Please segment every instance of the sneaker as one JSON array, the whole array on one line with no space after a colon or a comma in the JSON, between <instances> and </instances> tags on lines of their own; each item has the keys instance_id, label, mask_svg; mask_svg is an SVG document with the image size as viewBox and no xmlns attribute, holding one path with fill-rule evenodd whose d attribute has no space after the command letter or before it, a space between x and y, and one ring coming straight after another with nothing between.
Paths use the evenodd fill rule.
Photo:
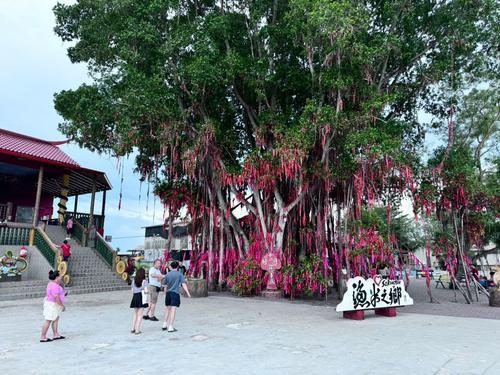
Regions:
<instances>
[{"instance_id":1,"label":"sneaker","mask_svg":"<svg viewBox=\"0 0 500 375\"><path fill-rule=\"evenodd\" d=\"M144 318L142 319L146 320L150 320L150 317L146 315L142 317Z\"/></svg>"},{"instance_id":2,"label":"sneaker","mask_svg":"<svg viewBox=\"0 0 500 375\"><path fill-rule=\"evenodd\" d=\"M150 321L160 321L154 316L152 317L148 317Z\"/></svg>"}]
</instances>

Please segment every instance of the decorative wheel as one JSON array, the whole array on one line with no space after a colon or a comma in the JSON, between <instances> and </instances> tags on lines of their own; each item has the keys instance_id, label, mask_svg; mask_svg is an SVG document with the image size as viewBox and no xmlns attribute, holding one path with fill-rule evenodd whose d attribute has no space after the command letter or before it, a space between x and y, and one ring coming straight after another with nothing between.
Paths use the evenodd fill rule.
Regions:
<instances>
[{"instance_id":1,"label":"decorative wheel","mask_svg":"<svg viewBox=\"0 0 500 375\"><path fill-rule=\"evenodd\" d=\"M63 276L63 281L65 285L69 285L71 281L71 278L69 274L67 274Z\"/></svg>"},{"instance_id":2,"label":"decorative wheel","mask_svg":"<svg viewBox=\"0 0 500 375\"><path fill-rule=\"evenodd\" d=\"M119 261L116 265L116 272L121 275L122 274L124 273L126 266L124 261Z\"/></svg>"},{"instance_id":3,"label":"decorative wheel","mask_svg":"<svg viewBox=\"0 0 500 375\"><path fill-rule=\"evenodd\" d=\"M120 256L116 256L115 259L115 264L119 263L121 261L121 257Z\"/></svg>"},{"instance_id":4,"label":"decorative wheel","mask_svg":"<svg viewBox=\"0 0 500 375\"><path fill-rule=\"evenodd\" d=\"M58 263L64 262L63 261L63 256L61 255L59 255L57 259Z\"/></svg>"},{"instance_id":5,"label":"decorative wheel","mask_svg":"<svg viewBox=\"0 0 500 375\"><path fill-rule=\"evenodd\" d=\"M28 262L24 259L20 257L16 258L16 265L18 272L23 272L27 269L28 265Z\"/></svg>"},{"instance_id":6,"label":"decorative wheel","mask_svg":"<svg viewBox=\"0 0 500 375\"><path fill-rule=\"evenodd\" d=\"M121 278L125 281L129 280L128 279L128 274L124 272L121 274Z\"/></svg>"},{"instance_id":7,"label":"decorative wheel","mask_svg":"<svg viewBox=\"0 0 500 375\"><path fill-rule=\"evenodd\" d=\"M67 262L63 262L65 261L61 262L60 262L58 266L58 270L60 274L60 276L62 276L66 275L68 266Z\"/></svg>"}]
</instances>

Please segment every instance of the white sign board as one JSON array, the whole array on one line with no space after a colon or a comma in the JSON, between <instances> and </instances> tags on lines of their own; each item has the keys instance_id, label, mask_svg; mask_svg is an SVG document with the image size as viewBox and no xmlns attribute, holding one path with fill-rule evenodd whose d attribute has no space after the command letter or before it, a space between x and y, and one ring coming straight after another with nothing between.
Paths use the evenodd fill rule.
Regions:
<instances>
[{"instance_id":1,"label":"white sign board","mask_svg":"<svg viewBox=\"0 0 500 375\"><path fill-rule=\"evenodd\" d=\"M348 280L347 284L348 288L341 303L336 308L336 312L373 309L413 305L413 300L405 290L404 283L402 280L394 280L384 279L378 275L374 278L365 279L359 276Z\"/></svg>"}]
</instances>

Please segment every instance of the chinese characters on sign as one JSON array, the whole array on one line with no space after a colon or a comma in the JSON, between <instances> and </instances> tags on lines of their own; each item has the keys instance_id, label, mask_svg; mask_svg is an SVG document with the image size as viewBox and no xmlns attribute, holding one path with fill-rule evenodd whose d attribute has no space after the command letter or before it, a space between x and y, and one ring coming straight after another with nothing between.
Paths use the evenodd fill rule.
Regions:
<instances>
[{"instance_id":1,"label":"chinese characters on sign","mask_svg":"<svg viewBox=\"0 0 500 375\"><path fill-rule=\"evenodd\" d=\"M372 309L413 305L413 300L405 290L404 284L402 280L394 280L382 279L379 275L374 278L365 279L361 277L356 277L348 280L348 289L343 298L342 302L336 307L336 312Z\"/></svg>"}]
</instances>

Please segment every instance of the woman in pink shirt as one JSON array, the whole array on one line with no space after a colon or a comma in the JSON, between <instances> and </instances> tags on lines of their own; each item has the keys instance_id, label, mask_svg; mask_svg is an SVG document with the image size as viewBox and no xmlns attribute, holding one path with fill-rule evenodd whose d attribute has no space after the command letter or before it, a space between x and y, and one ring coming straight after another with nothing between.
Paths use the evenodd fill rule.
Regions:
<instances>
[{"instance_id":1,"label":"woman in pink shirt","mask_svg":"<svg viewBox=\"0 0 500 375\"><path fill-rule=\"evenodd\" d=\"M64 303L65 295L64 289L62 288L61 283L62 276L60 276L59 271L51 271L49 273L49 282L47 286L46 295L44 300L43 311L45 321L42 327L40 342L49 342L55 340L64 339L65 337L60 335L58 331L58 324L60 315L65 309ZM46 337L48 329L52 324L53 336L53 340Z\"/></svg>"},{"instance_id":2,"label":"woman in pink shirt","mask_svg":"<svg viewBox=\"0 0 500 375\"><path fill-rule=\"evenodd\" d=\"M71 215L67 221L66 227L67 229L67 235L70 239L73 232L73 224L74 226L73 218Z\"/></svg>"}]
</instances>

